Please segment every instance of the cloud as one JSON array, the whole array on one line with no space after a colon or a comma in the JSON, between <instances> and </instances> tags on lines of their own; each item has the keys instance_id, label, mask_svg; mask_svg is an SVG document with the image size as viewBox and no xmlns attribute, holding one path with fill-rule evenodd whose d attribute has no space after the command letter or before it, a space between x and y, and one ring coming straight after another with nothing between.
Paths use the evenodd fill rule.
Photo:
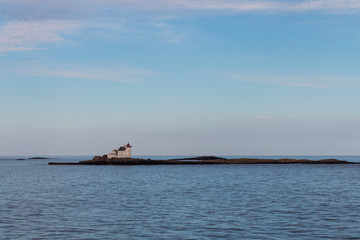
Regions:
<instances>
[{"instance_id":1,"label":"cloud","mask_svg":"<svg viewBox=\"0 0 360 240\"><path fill-rule=\"evenodd\" d=\"M41 48L35 47L40 43L51 43L64 41L63 34L69 34L74 32L72 31L80 27L78 23L74 21L56 20L44 20L40 21L12 21L8 22L0 28L0 52L19 51L40 50Z\"/></svg>"},{"instance_id":2,"label":"cloud","mask_svg":"<svg viewBox=\"0 0 360 240\"><path fill-rule=\"evenodd\" d=\"M327 10L331 10L352 9L359 9L360 7L360 1L356 0L313 0L311 1L304 1L296 5L295 5L297 9L302 10L322 10L320 9Z\"/></svg>"},{"instance_id":3,"label":"cloud","mask_svg":"<svg viewBox=\"0 0 360 240\"><path fill-rule=\"evenodd\" d=\"M360 0L306 0L288 1L280 0L276 1L272 0L210 0L159 0L155 1L141 0L79 0L75 1L71 0L53 1L33 0L29 1L17 0L2 0L0 4L4 16L16 18L47 18L51 17L60 18L64 16L75 18L79 17L83 18L91 12L94 17L94 13L98 13L107 10L115 10L122 11L126 10L141 11L145 10L150 11L159 11L175 9L176 10L221 10L246 11L281 10L282 11L294 11L301 10L358 9L360 8Z\"/></svg>"},{"instance_id":4,"label":"cloud","mask_svg":"<svg viewBox=\"0 0 360 240\"><path fill-rule=\"evenodd\" d=\"M7 46L3 46L5 47L0 47L0 53L3 52L11 52L24 51L28 51L39 50L42 48L30 47L21 47Z\"/></svg>"},{"instance_id":5,"label":"cloud","mask_svg":"<svg viewBox=\"0 0 360 240\"><path fill-rule=\"evenodd\" d=\"M155 1L143 0L79 0L75 1L71 0L54 1L34 0L25 1L21 0L2 0L0 3L0 14L4 19L11 20L24 20L28 21L50 19L67 19L78 20L91 19L101 17L111 17L128 16L134 14L143 17L152 12L154 16L174 14L178 11L215 11L219 13L226 13L228 12L235 13L261 11L266 11L270 12L279 11L308 11L319 10L323 11L356 10L360 10L360 0L299 0L295 1L275 0L196 0L159 0Z\"/></svg>"},{"instance_id":6,"label":"cloud","mask_svg":"<svg viewBox=\"0 0 360 240\"><path fill-rule=\"evenodd\" d=\"M103 81L126 82L136 82L143 81L159 73L155 73L157 72L142 69L123 67L117 69L101 68L86 67L78 66L69 66L71 67L53 68L55 67L47 68L39 68L36 73L31 74L39 77L62 78L73 79L94 80Z\"/></svg>"},{"instance_id":7,"label":"cloud","mask_svg":"<svg viewBox=\"0 0 360 240\"><path fill-rule=\"evenodd\" d=\"M257 12L267 13L305 11L341 12L346 13L360 10L360 0L309 0L305 1L263 0L167 0L150 1L146 0L66 0L58 1L50 0L46 1L42 0L0 0L0 52L27 51L45 49L38 44L47 43L58 43L64 41L68 36L85 29L106 29L113 23L120 23L127 19L142 19L151 28L169 42L176 43L187 37L179 33L169 24L161 20L189 15L207 14L207 13L224 15ZM99 36L106 36L105 32ZM134 26L134 22L128 26Z\"/></svg>"},{"instance_id":8,"label":"cloud","mask_svg":"<svg viewBox=\"0 0 360 240\"><path fill-rule=\"evenodd\" d=\"M226 73L222 75L222 77L233 80L238 81L254 83L269 84L274 85L294 87L322 88L339 88L360 87L360 78L353 77L327 76L284 76L286 75L278 76L269 75L267 76L262 75L256 76L248 76L237 73Z\"/></svg>"},{"instance_id":9,"label":"cloud","mask_svg":"<svg viewBox=\"0 0 360 240\"><path fill-rule=\"evenodd\" d=\"M173 43L178 43L185 39L186 35L179 33L182 31L177 31L176 27L162 20L156 19L145 21L128 21L124 20L108 21L91 21L69 20L56 20L18 21L10 21L1 26L0 24L0 52L13 52L24 51L45 50L49 47L39 47L45 44L57 44L67 41L69 35L79 34L83 31L88 30L93 31L96 37L100 36L105 39L112 41L141 38L147 37L152 39L157 38L164 42Z\"/></svg>"},{"instance_id":10,"label":"cloud","mask_svg":"<svg viewBox=\"0 0 360 240\"><path fill-rule=\"evenodd\" d=\"M38 78L55 79L69 79L88 80L101 81L124 82L138 82L151 80L152 77L160 75L159 72L143 69L115 64L106 64L106 66L97 66L77 64L64 64L60 65L58 64L54 65L50 64L40 64L36 62L20 62L15 66L1 66L0 70L3 76L8 78L21 76L28 78L34 77Z\"/></svg>"},{"instance_id":11,"label":"cloud","mask_svg":"<svg viewBox=\"0 0 360 240\"><path fill-rule=\"evenodd\" d=\"M335 10L340 9L360 9L360 1L356 0L321 0L299 1L241 1L227 0L223 1L209 0L201 0L193 1L187 0L189 1L164 1L169 3L171 2L175 4L180 8L182 7L190 9L222 10L231 10L240 12L251 11L264 11L268 10L287 11L312 10L327 10L331 9Z\"/></svg>"}]
</instances>

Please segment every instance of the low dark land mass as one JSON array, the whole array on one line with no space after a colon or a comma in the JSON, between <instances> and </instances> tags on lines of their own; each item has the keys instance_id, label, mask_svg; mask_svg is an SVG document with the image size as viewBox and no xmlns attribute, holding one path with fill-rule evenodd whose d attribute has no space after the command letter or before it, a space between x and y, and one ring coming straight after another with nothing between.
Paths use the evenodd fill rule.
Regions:
<instances>
[{"instance_id":1,"label":"low dark land mass","mask_svg":"<svg viewBox=\"0 0 360 240\"><path fill-rule=\"evenodd\" d=\"M276 159L244 158L229 159L212 156L199 156L201 157L187 158L178 159L158 160L135 158L114 158L110 159L102 157L95 157L91 160L87 160L78 162L49 162L49 165L194 165L217 164L360 164L360 163L350 162L341 160L333 159L312 160L304 159L292 159L288 158Z\"/></svg>"},{"instance_id":2,"label":"low dark land mass","mask_svg":"<svg viewBox=\"0 0 360 240\"><path fill-rule=\"evenodd\" d=\"M32 157L30 158L25 158L27 159L22 158L16 159L19 160L27 160L40 159L50 159L52 158L42 157Z\"/></svg>"}]
</instances>

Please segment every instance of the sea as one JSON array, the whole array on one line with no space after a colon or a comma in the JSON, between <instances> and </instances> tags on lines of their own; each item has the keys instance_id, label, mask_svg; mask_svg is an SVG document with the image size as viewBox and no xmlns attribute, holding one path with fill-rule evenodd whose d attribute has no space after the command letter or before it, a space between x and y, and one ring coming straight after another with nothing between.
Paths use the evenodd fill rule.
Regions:
<instances>
[{"instance_id":1,"label":"sea","mask_svg":"<svg viewBox=\"0 0 360 240\"><path fill-rule=\"evenodd\" d=\"M275 165L267 164L221 165L127 166L50 165L47 162L74 162L91 159L91 156L48 156L52 159L15 160L35 156L0 156L0 239L302 239L360 239L360 164L339 165L335 164L312 165L304 164ZM314 160L332 158L356 162L360 162L360 156L252 156L264 158L280 158L284 157L303 158ZM186 156L137 156L142 158L160 159L177 158ZM234 158L250 156L230 156Z\"/></svg>"}]
</instances>

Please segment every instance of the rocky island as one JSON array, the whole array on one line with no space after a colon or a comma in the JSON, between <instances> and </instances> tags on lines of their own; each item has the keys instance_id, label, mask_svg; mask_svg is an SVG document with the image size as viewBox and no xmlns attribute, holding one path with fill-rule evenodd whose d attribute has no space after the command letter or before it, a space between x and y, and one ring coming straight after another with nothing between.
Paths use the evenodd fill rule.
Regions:
<instances>
[{"instance_id":1,"label":"rocky island","mask_svg":"<svg viewBox=\"0 0 360 240\"><path fill-rule=\"evenodd\" d=\"M174 159L162 160L158 160L135 158L108 158L104 156L103 157L96 156L92 160L88 160L77 162L49 162L48 165L194 165L217 164L359 164L357 163L334 159L311 160L305 159L292 159L288 158L274 159L244 158L237 158L231 159L212 156L203 156L191 158Z\"/></svg>"},{"instance_id":2,"label":"rocky island","mask_svg":"<svg viewBox=\"0 0 360 240\"><path fill-rule=\"evenodd\" d=\"M357 164L354 162L350 162L341 160L333 159L314 160L302 159L292 159L288 158L274 159L244 158L237 158L231 159L213 156L202 156L196 157L184 158L161 160L157 160L137 158L131 158L131 150L132 146L128 143L116 149L114 149L108 154L101 156L95 156L92 160L88 160L77 162L49 162L48 165L194 165L217 164Z\"/></svg>"}]
</instances>

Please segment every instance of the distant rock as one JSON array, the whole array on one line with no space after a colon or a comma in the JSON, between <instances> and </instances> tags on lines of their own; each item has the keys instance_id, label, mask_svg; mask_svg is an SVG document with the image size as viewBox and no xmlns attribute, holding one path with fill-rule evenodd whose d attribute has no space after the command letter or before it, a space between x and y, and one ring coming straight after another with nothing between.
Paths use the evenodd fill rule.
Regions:
<instances>
[{"instance_id":1,"label":"distant rock","mask_svg":"<svg viewBox=\"0 0 360 240\"><path fill-rule=\"evenodd\" d=\"M28 159L20 158L15 160L28 160L43 159L50 159L52 158L42 157L32 157L30 158L26 158Z\"/></svg>"}]
</instances>

